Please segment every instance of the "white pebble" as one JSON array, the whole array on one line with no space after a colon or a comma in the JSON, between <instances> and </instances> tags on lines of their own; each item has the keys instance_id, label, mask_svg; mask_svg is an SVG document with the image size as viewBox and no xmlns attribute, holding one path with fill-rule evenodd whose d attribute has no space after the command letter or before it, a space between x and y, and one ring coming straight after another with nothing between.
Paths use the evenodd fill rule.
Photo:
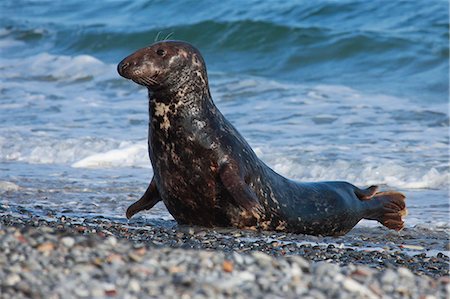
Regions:
<instances>
[{"instance_id":1,"label":"white pebble","mask_svg":"<svg viewBox=\"0 0 450 299\"><path fill-rule=\"evenodd\" d=\"M106 239L107 243L108 243L112 246L116 246L117 244L117 239L113 236L111 236Z\"/></svg>"},{"instance_id":2,"label":"white pebble","mask_svg":"<svg viewBox=\"0 0 450 299\"><path fill-rule=\"evenodd\" d=\"M61 240L61 242L64 246L69 248L73 247L73 246L75 243L75 239L71 237L63 237Z\"/></svg>"},{"instance_id":3,"label":"white pebble","mask_svg":"<svg viewBox=\"0 0 450 299\"><path fill-rule=\"evenodd\" d=\"M395 272L394 271L390 269L386 269L381 278L381 280L382 284L387 285L391 285L395 283L397 277Z\"/></svg>"},{"instance_id":4,"label":"white pebble","mask_svg":"<svg viewBox=\"0 0 450 299\"><path fill-rule=\"evenodd\" d=\"M79 288L75 288L74 292L77 297L88 297L89 295L89 291L87 289L78 287Z\"/></svg>"},{"instance_id":5,"label":"white pebble","mask_svg":"<svg viewBox=\"0 0 450 299\"><path fill-rule=\"evenodd\" d=\"M347 278L343 280L343 284L344 288L348 290L348 291L355 292L361 292L361 290L362 286L358 283L352 279L348 278Z\"/></svg>"},{"instance_id":6,"label":"white pebble","mask_svg":"<svg viewBox=\"0 0 450 299\"><path fill-rule=\"evenodd\" d=\"M234 252L233 255L234 259L237 265L238 264L242 264L244 263L244 259L243 259L242 255L236 252Z\"/></svg>"},{"instance_id":7,"label":"white pebble","mask_svg":"<svg viewBox=\"0 0 450 299\"><path fill-rule=\"evenodd\" d=\"M345 278L342 283L344 288L350 292L359 294L361 295L365 295L366 298L376 298L376 296L369 290L364 286L361 284L350 278Z\"/></svg>"},{"instance_id":8,"label":"white pebble","mask_svg":"<svg viewBox=\"0 0 450 299\"><path fill-rule=\"evenodd\" d=\"M252 273L247 271L242 271L244 272L240 272L238 276L242 281L255 281L256 277L255 274Z\"/></svg>"},{"instance_id":9,"label":"white pebble","mask_svg":"<svg viewBox=\"0 0 450 299\"><path fill-rule=\"evenodd\" d=\"M293 255L292 256L288 256L286 257L288 260L293 262L297 264L300 268L305 269L309 269L310 265L310 263L304 258L299 256Z\"/></svg>"},{"instance_id":10,"label":"white pebble","mask_svg":"<svg viewBox=\"0 0 450 299\"><path fill-rule=\"evenodd\" d=\"M7 276L5 282L7 286L13 286L19 282L20 282L21 279L19 275L14 273Z\"/></svg>"},{"instance_id":11,"label":"white pebble","mask_svg":"<svg viewBox=\"0 0 450 299\"><path fill-rule=\"evenodd\" d=\"M98 297L103 297L104 295L104 290L102 288L94 287L95 288L91 289L90 294L92 297L100 298Z\"/></svg>"},{"instance_id":12,"label":"white pebble","mask_svg":"<svg viewBox=\"0 0 450 299\"><path fill-rule=\"evenodd\" d=\"M138 281L134 279L131 279L129 282L128 286L131 291L136 292L136 293L140 291L140 285Z\"/></svg>"},{"instance_id":13,"label":"white pebble","mask_svg":"<svg viewBox=\"0 0 450 299\"><path fill-rule=\"evenodd\" d=\"M272 260L272 258L268 255L264 253L259 251L254 251L256 252L252 252L252 256L257 260L261 262L268 263L270 263Z\"/></svg>"},{"instance_id":14,"label":"white pebble","mask_svg":"<svg viewBox=\"0 0 450 299\"><path fill-rule=\"evenodd\" d=\"M414 278L414 274L408 269L403 267L400 267L398 270L398 274L403 277L408 278Z\"/></svg>"}]
</instances>

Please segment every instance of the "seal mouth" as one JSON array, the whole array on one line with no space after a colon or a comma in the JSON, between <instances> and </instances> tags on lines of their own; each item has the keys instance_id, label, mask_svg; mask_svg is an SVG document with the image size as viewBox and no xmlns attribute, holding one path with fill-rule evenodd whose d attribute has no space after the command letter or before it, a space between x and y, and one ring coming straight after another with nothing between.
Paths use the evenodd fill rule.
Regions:
<instances>
[{"instance_id":1,"label":"seal mouth","mask_svg":"<svg viewBox=\"0 0 450 299\"><path fill-rule=\"evenodd\" d=\"M131 63L125 59L119 63L117 67L117 70L120 76L133 81L138 84L146 86L151 86L158 85L159 83L157 79L159 72L156 71L152 76L144 76L147 75L138 69L140 68L136 68L135 64Z\"/></svg>"},{"instance_id":2,"label":"seal mouth","mask_svg":"<svg viewBox=\"0 0 450 299\"><path fill-rule=\"evenodd\" d=\"M134 82L140 85L142 85L146 87L155 87L160 85L156 78L158 77L158 73L150 77L135 77L129 76L131 77L127 79L131 79Z\"/></svg>"},{"instance_id":3,"label":"seal mouth","mask_svg":"<svg viewBox=\"0 0 450 299\"><path fill-rule=\"evenodd\" d=\"M155 72L155 74L151 76L142 76L142 74L131 67L130 68L130 63L125 61L123 61L118 64L117 70L119 74L119 75L136 83L147 87L152 87L157 86L160 84L157 79L159 74L159 72Z\"/></svg>"},{"instance_id":4,"label":"seal mouth","mask_svg":"<svg viewBox=\"0 0 450 299\"><path fill-rule=\"evenodd\" d=\"M160 73L156 73L156 74L150 77L139 77L131 78L131 80L138 84L151 87L160 85L159 84L159 82L157 80L158 74Z\"/></svg>"}]
</instances>

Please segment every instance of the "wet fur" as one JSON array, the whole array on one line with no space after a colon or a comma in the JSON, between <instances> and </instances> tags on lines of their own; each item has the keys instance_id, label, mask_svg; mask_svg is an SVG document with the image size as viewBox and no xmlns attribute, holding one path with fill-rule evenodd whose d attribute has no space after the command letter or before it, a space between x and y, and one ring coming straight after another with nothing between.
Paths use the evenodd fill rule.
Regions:
<instances>
[{"instance_id":1,"label":"wet fur","mask_svg":"<svg viewBox=\"0 0 450 299\"><path fill-rule=\"evenodd\" d=\"M377 186L360 189L347 182L300 183L289 180L276 173L259 159L248 144L231 123L227 121L214 104L210 94L205 64L199 51L187 43L175 41L162 41L133 53L119 64L118 71L124 77L147 87L149 91L149 113L150 117L148 138L150 159L154 170L154 176L149 187L143 197L128 208L126 216L130 218L139 211L149 209L161 200L178 223L206 226L229 226L268 230L276 230L317 235L341 235L349 231L363 218L377 220L388 228L399 230L403 228L402 216L405 210L404 196L397 192L377 192Z\"/></svg>"}]
</instances>

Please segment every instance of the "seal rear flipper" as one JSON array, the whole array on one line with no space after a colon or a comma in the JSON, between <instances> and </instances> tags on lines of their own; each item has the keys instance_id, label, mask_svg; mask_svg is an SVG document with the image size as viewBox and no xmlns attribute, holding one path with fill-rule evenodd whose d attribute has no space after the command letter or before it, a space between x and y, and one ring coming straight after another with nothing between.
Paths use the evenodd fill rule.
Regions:
<instances>
[{"instance_id":1,"label":"seal rear flipper","mask_svg":"<svg viewBox=\"0 0 450 299\"><path fill-rule=\"evenodd\" d=\"M386 192L379 192L375 194L371 201L378 204L378 207L373 214L366 218L367 219L376 220L388 228L398 231L402 230L404 227L404 222L402 218L407 215L407 211L405 201L405 197L402 193L393 191L388 191Z\"/></svg>"},{"instance_id":2,"label":"seal rear flipper","mask_svg":"<svg viewBox=\"0 0 450 299\"><path fill-rule=\"evenodd\" d=\"M134 215L139 212L143 210L148 210L152 208L155 204L161 200L158 190L157 191L155 180L154 182L153 178L149 186L143 196L137 201L128 207L126 214L127 219L129 219Z\"/></svg>"},{"instance_id":3,"label":"seal rear flipper","mask_svg":"<svg viewBox=\"0 0 450 299\"><path fill-rule=\"evenodd\" d=\"M220 166L219 172L220 178L223 184L227 190L231 195L238 205L254 215L256 218L260 218L264 211L263 207L260 203L258 198L255 193L251 190L245 181L244 177L241 172L238 165L231 161L227 161Z\"/></svg>"},{"instance_id":4,"label":"seal rear flipper","mask_svg":"<svg viewBox=\"0 0 450 299\"><path fill-rule=\"evenodd\" d=\"M357 197L361 200L369 200L374 197L378 189L378 186L374 185L373 185L366 189L360 189L356 187L355 188L354 192Z\"/></svg>"}]
</instances>

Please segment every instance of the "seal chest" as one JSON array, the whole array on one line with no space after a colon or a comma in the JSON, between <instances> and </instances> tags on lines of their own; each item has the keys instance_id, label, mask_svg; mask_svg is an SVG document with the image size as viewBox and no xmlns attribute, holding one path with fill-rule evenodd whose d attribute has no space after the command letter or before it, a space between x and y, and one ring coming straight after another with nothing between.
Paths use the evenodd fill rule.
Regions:
<instances>
[{"instance_id":1,"label":"seal chest","mask_svg":"<svg viewBox=\"0 0 450 299\"><path fill-rule=\"evenodd\" d=\"M118 71L120 75L148 88L150 108L149 136L149 155L155 174L145 194L128 208L126 215L130 218L139 211L151 209L161 199L178 223L208 226L232 226L242 228L254 228L320 235L336 235L346 233L362 219L377 220L388 228L399 230L403 228L402 217L405 213L405 197L396 191L378 192L376 186L360 189L347 182L298 183L287 179L276 173L259 159L245 140L220 112L214 104L210 94L205 63L199 51L190 44L179 41L162 41L137 51L118 64Z\"/></svg>"}]
</instances>

